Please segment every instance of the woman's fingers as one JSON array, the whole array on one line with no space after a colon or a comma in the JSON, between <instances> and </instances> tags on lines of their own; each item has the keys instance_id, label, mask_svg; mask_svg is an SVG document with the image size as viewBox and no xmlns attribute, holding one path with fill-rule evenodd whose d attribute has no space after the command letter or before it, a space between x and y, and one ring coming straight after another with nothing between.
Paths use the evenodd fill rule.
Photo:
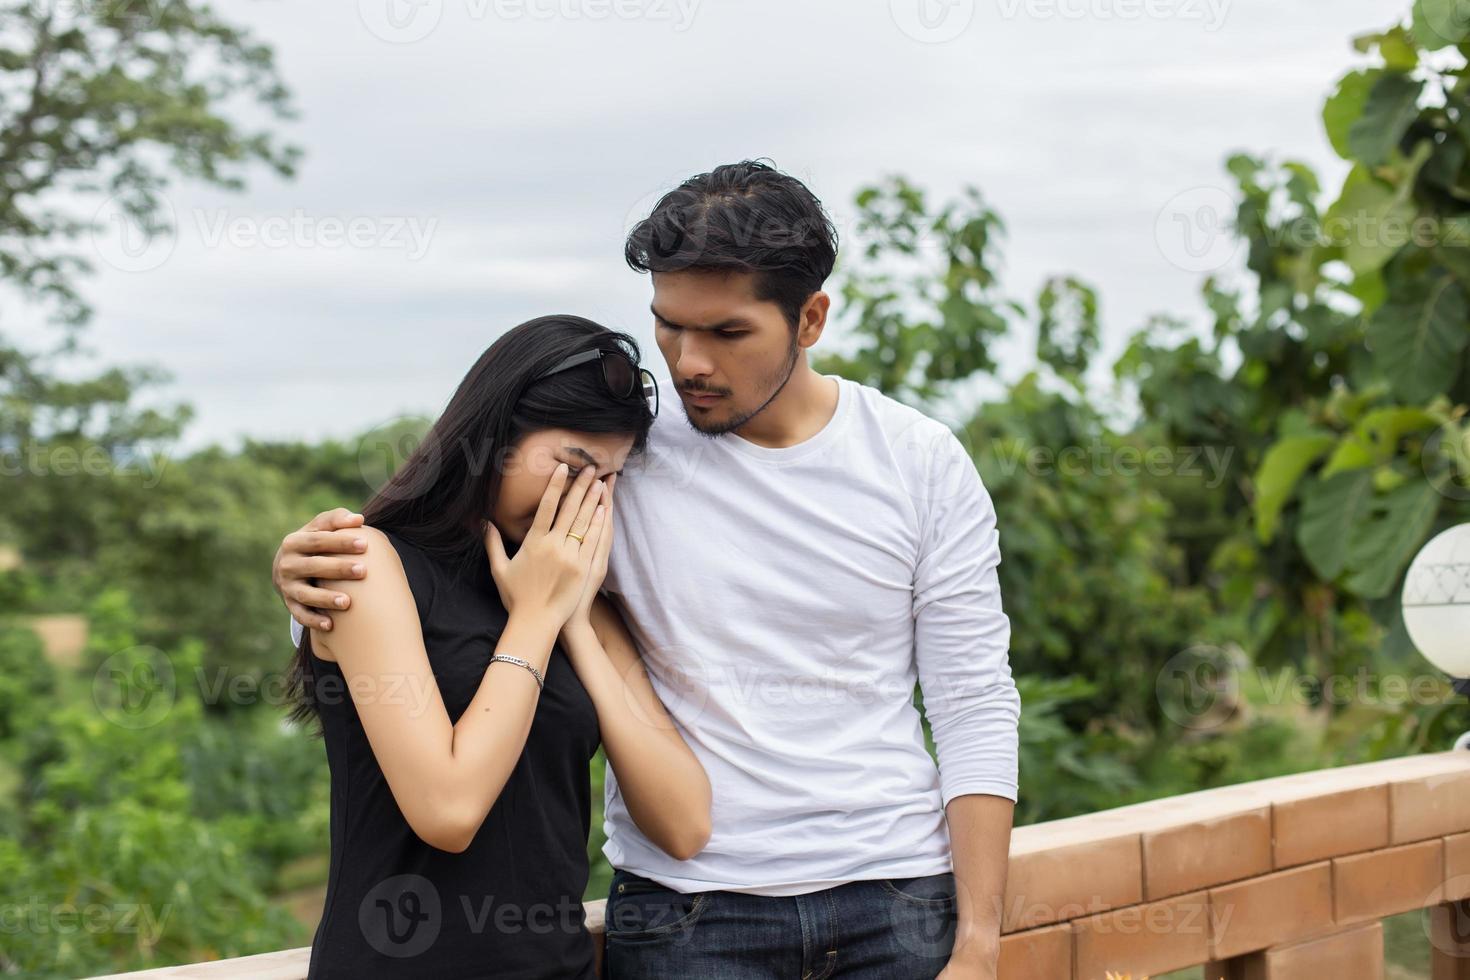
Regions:
<instances>
[{"instance_id":1,"label":"woman's fingers","mask_svg":"<svg viewBox=\"0 0 1470 980\"><path fill-rule=\"evenodd\" d=\"M585 491L575 516L571 522L568 532L569 537L574 536L581 539L579 546L587 542L588 534L593 518L595 510L600 502L603 488L601 482L593 482L591 486Z\"/></svg>"},{"instance_id":2,"label":"woman's fingers","mask_svg":"<svg viewBox=\"0 0 1470 980\"><path fill-rule=\"evenodd\" d=\"M498 581L502 580L509 564L509 559L498 530L492 522L486 521L484 537L485 545L493 577Z\"/></svg>"},{"instance_id":3,"label":"woman's fingers","mask_svg":"<svg viewBox=\"0 0 1470 980\"><path fill-rule=\"evenodd\" d=\"M590 488L593 484L595 473L593 467L588 466L583 468L571 486L562 502L555 521L550 532L554 540L559 541L571 531L574 522L580 514Z\"/></svg>"},{"instance_id":4,"label":"woman's fingers","mask_svg":"<svg viewBox=\"0 0 1470 980\"><path fill-rule=\"evenodd\" d=\"M606 519L607 511L605 506L598 505L591 516L588 529L579 555L583 560L583 569L590 569L596 560L602 544L602 540L609 532Z\"/></svg>"},{"instance_id":5,"label":"woman's fingers","mask_svg":"<svg viewBox=\"0 0 1470 980\"><path fill-rule=\"evenodd\" d=\"M531 529L532 533L548 533L552 527L569 471L567 464L561 463L555 470L541 499Z\"/></svg>"},{"instance_id":6,"label":"woman's fingers","mask_svg":"<svg viewBox=\"0 0 1470 980\"><path fill-rule=\"evenodd\" d=\"M604 511L604 522L599 539L597 553L594 560L605 565L611 549L614 532L613 516L614 492L617 477L615 473L605 481L605 489L603 494L602 507Z\"/></svg>"}]
</instances>

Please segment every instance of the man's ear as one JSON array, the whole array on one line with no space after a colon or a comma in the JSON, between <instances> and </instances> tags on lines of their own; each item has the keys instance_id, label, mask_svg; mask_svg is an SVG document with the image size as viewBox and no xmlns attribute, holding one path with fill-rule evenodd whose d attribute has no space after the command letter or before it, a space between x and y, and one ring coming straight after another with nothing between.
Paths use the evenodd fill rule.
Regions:
<instances>
[{"instance_id":1,"label":"man's ear","mask_svg":"<svg viewBox=\"0 0 1470 980\"><path fill-rule=\"evenodd\" d=\"M797 335L797 344L804 349L812 347L820 338L824 330L831 304L831 297L825 292L819 290L811 295L801 309L798 320Z\"/></svg>"}]
</instances>

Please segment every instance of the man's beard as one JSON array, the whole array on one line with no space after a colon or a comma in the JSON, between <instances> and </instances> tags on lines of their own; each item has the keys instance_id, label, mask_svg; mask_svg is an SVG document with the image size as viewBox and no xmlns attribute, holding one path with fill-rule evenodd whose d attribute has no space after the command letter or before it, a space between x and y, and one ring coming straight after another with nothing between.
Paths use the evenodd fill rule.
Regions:
<instances>
[{"instance_id":1,"label":"man's beard","mask_svg":"<svg viewBox=\"0 0 1470 980\"><path fill-rule=\"evenodd\" d=\"M714 438L725 434L744 426L767 408L781 392L792 376L799 357L800 347L793 336L784 365L766 379L766 384L772 388L770 395L755 410L742 414L738 414L723 422L701 424L686 409L686 417L691 427L704 436Z\"/></svg>"}]
</instances>

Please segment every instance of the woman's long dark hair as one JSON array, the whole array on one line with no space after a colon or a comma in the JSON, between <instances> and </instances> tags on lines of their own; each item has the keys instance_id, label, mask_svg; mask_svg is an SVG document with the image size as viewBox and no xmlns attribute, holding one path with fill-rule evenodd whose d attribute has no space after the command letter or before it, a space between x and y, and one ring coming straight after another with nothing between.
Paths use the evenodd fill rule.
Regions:
<instances>
[{"instance_id":1,"label":"woman's long dark hair","mask_svg":"<svg viewBox=\"0 0 1470 980\"><path fill-rule=\"evenodd\" d=\"M565 358L590 349L621 350L637 365L641 355L634 338L573 315L550 315L527 321L506 332L481 355L419 446L362 509L366 524L398 534L442 561L464 565L487 561L480 529L495 504L507 455L527 436L550 429L563 428L582 432L632 434L634 454L644 451L653 416L640 388L632 397L619 399L608 390L596 361L537 380L539 376ZM292 721L306 722L318 715L306 632L295 654L287 676Z\"/></svg>"}]
</instances>

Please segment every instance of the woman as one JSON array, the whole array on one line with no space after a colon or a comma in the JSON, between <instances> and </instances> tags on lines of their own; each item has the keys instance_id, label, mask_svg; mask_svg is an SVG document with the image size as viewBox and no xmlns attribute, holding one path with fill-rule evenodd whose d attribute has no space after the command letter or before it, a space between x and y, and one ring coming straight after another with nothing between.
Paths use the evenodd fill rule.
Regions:
<instances>
[{"instance_id":1,"label":"woman","mask_svg":"<svg viewBox=\"0 0 1470 980\"><path fill-rule=\"evenodd\" d=\"M641 829L672 855L685 859L701 850L709 835L710 784L652 690L620 617L596 597L608 564L616 474L629 454L642 451L657 403L649 404L634 341L581 318L553 315L517 326L482 354L423 443L364 508L365 577L333 584L351 597L330 631L314 629L302 641L295 664L296 718L319 718L331 772L331 868L324 913L313 946L309 978L422 977L593 978L592 943L583 923L581 899L588 879L589 763L601 741Z\"/></svg>"}]
</instances>

